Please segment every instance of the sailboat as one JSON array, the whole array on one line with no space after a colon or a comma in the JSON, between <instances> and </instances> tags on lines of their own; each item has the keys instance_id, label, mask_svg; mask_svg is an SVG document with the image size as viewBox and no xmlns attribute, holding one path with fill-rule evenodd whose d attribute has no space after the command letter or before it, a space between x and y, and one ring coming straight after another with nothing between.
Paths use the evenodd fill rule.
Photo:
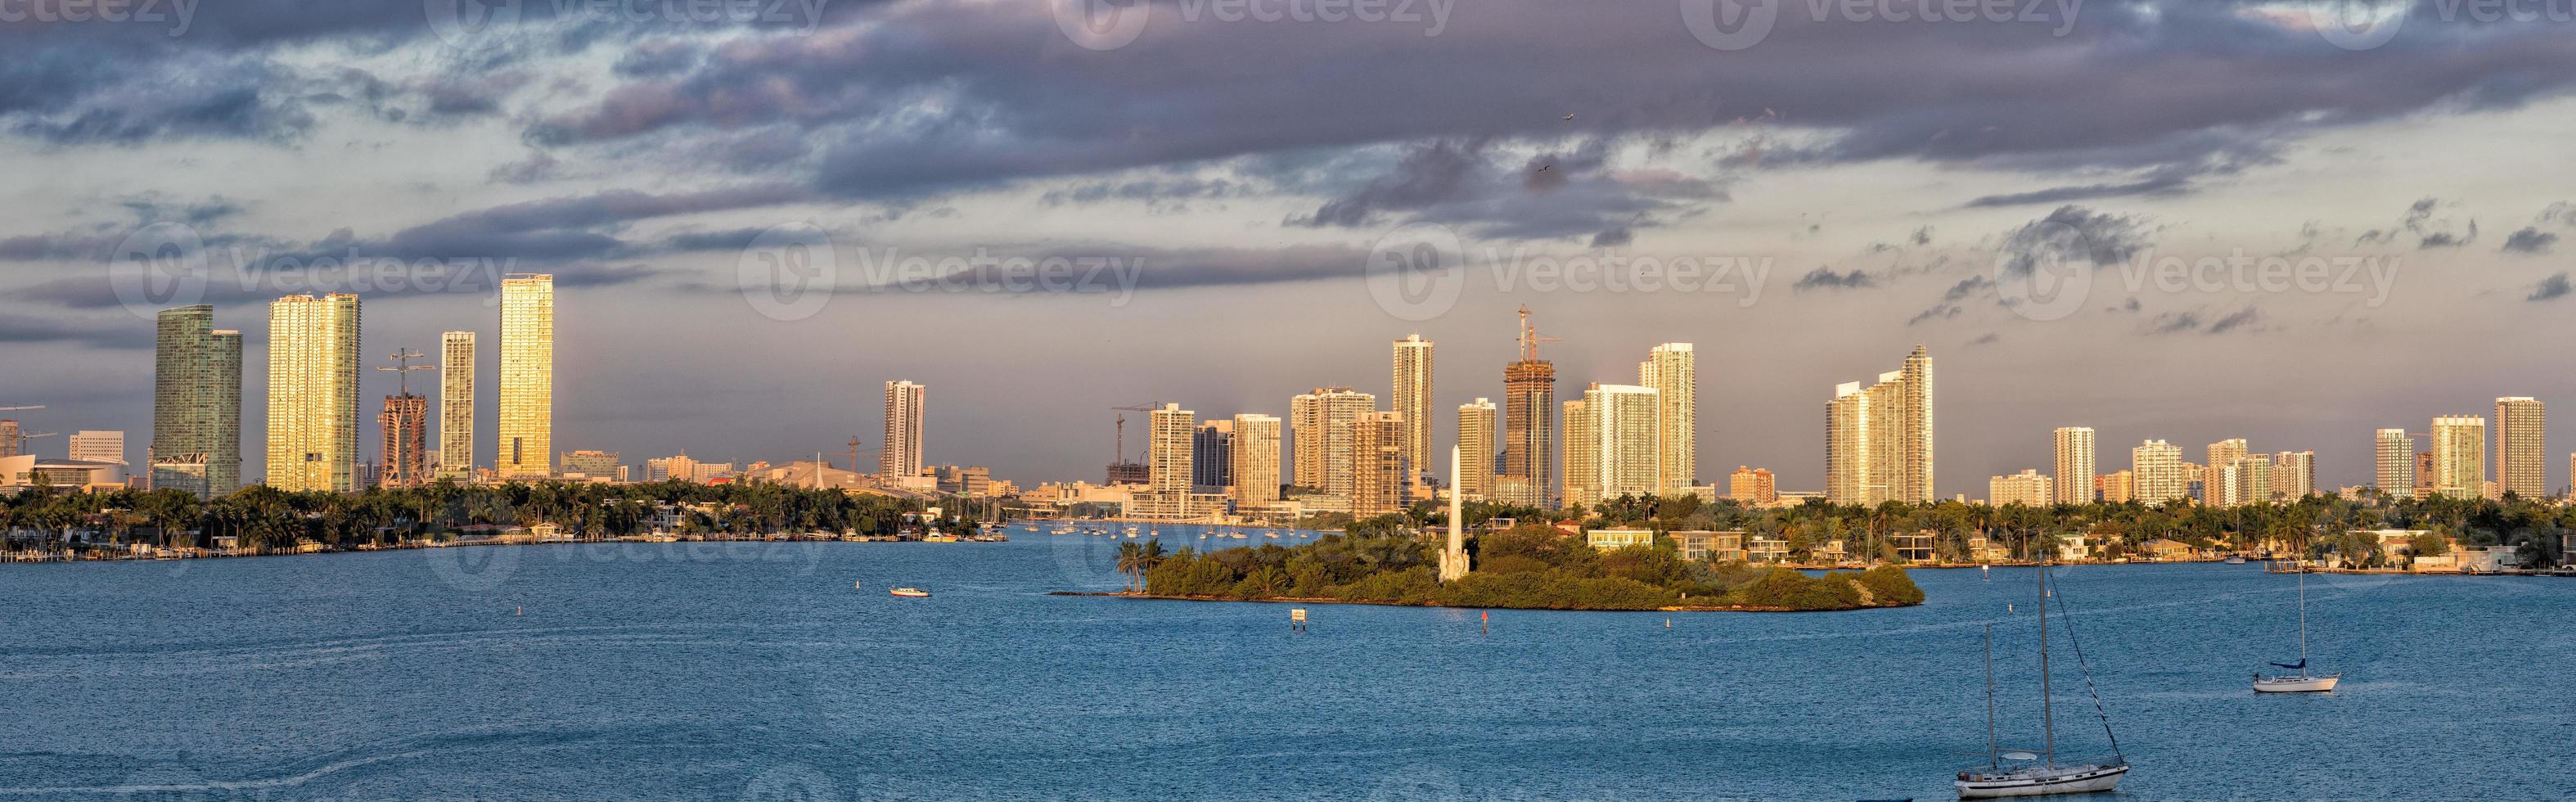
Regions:
<instances>
[{"instance_id":1,"label":"sailboat","mask_svg":"<svg viewBox=\"0 0 2576 802\"><path fill-rule=\"evenodd\" d=\"M2300 659L2295 663L2270 663L2270 665L2284 670L2282 674L2266 677L2258 672L2253 679L2253 690L2259 693L2309 692L2326 692L2334 690L2340 680L2340 673L2312 676L2308 673L2307 638L2304 595L2304 577L2306 572L2302 566L2299 571Z\"/></svg>"},{"instance_id":2,"label":"sailboat","mask_svg":"<svg viewBox=\"0 0 2576 802\"><path fill-rule=\"evenodd\" d=\"M2112 758L2060 765L2054 747L2053 706L2049 676L2047 621L2048 614L2047 563L2044 556L2039 566L2040 669L2043 716L2044 747L2040 754L2001 751L1997 732L1991 625L1987 629L1986 657L1990 755L1989 765L1958 772L1954 784L1961 799L1979 799L2088 793L2112 791L2131 768L2119 751L2105 714L2100 720L2116 755ZM2098 694L2094 697L2098 714L2100 710Z\"/></svg>"}]
</instances>

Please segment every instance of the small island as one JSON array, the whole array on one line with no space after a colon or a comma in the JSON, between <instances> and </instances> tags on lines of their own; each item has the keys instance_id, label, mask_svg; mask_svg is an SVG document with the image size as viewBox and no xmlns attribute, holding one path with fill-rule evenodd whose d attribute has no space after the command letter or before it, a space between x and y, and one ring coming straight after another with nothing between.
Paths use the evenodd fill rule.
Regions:
<instances>
[{"instance_id":1,"label":"small island","mask_svg":"<svg viewBox=\"0 0 2576 802\"><path fill-rule=\"evenodd\" d=\"M1810 574L1786 568L1684 560L1666 537L1650 543L1601 550L1545 525L1527 524L1475 537L1471 571L1451 582L1437 580L1438 549L1424 537L1399 533L1335 534L1295 547L1266 545L1204 552L1188 548L1166 554L1159 543L1121 543L1118 566L1131 580L1127 590L1109 596L1202 601L1262 601L1522 609L1630 611L1837 611L1920 605L1925 595L1899 567L1883 566L1865 571Z\"/></svg>"}]
</instances>

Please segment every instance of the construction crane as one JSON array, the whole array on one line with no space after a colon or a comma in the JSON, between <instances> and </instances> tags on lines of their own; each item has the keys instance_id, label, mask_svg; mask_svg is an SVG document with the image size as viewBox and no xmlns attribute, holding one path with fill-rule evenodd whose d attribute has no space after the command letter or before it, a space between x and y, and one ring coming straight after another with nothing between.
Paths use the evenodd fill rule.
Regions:
<instances>
[{"instance_id":1,"label":"construction crane","mask_svg":"<svg viewBox=\"0 0 2576 802\"><path fill-rule=\"evenodd\" d=\"M27 433L21 432L10 433L10 441L6 443L0 443L0 446L5 446L5 453L12 456L29 454L24 445L26 440L58 436L60 432Z\"/></svg>"},{"instance_id":2,"label":"construction crane","mask_svg":"<svg viewBox=\"0 0 2576 802\"><path fill-rule=\"evenodd\" d=\"M859 467L860 448L863 444L860 437L853 435L849 441L847 450L831 453L836 456L846 456L850 458L851 471L855 476L861 474Z\"/></svg>"},{"instance_id":3,"label":"construction crane","mask_svg":"<svg viewBox=\"0 0 2576 802\"><path fill-rule=\"evenodd\" d=\"M407 386L408 372L437 369L436 365L414 365L408 364L413 360L426 358L423 353L407 349L400 349L389 357L397 363L394 367L375 367L375 371L397 373L401 396L410 396Z\"/></svg>"},{"instance_id":4,"label":"construction crane","mask_svg":"<svg viewBox=\"0 0 2576 802\"><path fill-rule=\"evenodd\" d=\"M1521 362L1537 362L1537 347L1540 342L1561 342L1561 338L1539 336L1529 320L1533 312L1525 304L1519 307Z\"/></svg>"},{"instance_id":5,"label":"construction crane","mask_svg":"<svg viewBox=\"0 0 2576 802\"><path fill-rule=\"evenodd\" d=\"M1120 412L1117 418L1117 429L1115 445L1116 452L1113 464L1126 463L1123 445L1124 411L1142 411L1149 412L1162 406L1161 402L1149 402L1140 405L1116 406L1111 408Z\"/></svg>"}]
</instances>

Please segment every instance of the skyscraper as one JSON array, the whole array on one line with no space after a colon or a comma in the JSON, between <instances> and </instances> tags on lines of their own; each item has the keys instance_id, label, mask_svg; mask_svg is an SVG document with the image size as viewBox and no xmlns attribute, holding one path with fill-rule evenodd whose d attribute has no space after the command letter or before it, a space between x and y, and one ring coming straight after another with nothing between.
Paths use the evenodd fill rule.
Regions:
<instances>
[{"instance_id":1,"label":"skyscraper","mask_svg":"<svg viewBox=\"0 0 2576 802\"><path fill-rule=\"evenodd\" d=\"M1239 511L1273 504L1279 500L1282 422L1276 416L1246 413L1234 416L1235 437L1232 451L1235 501Z\"/></svg>"},{"instance_id":2,"label":"skyscraper","mask_svg":"<svg viewBox=\"0 0 2576 802\"><path fill-rule=\"evenodd\" d=\"M885 386L883 444L880 467L880 479L890 483L901 477L919 476L924 462L924 441L923 420L925 412L926 386L908 380L888 381Z\"/></svg>"},{"instance_id":3,"label":"skyscraper","mask_svg":"<svg viewBox=\"0 0 2576 802\"><path fill-rule=\"evenodd\" d=\"M2523 499L2539 499L2547 496L2551 487L2546 475L2545 408L2543 403L2529 397L2501 397L2495 401L2495 479L2501 491L2516 494Z\"/></svg>"},{"instance_id":4,"label":"skyscraper","mask_svg":"<svg viewBox=\"0 0 2576 802\"><path fill-rule=\"evenodd\" d=\"M1659 393L1652 387L1632 385L1595 385L1587 389L1583 403L1587 431L1568 434L1569 454L1575 437L1588 439L1587 456L1593 476L1584 483L1598 500L1661 493L1661 416L1663 408Z\"/></svg>"},{"instance_id":5,"label":"skyscraper","mask_svg":"<svg viewBox=\"0 0 2576 802\"><path fill-rule=\"evenodd\" d=\"M1459 446L1461 466L1455 490L1469 499L1484 500L1492 496L1496 468L1498 409L1488 398L1480 398L1459 407Z\"/></svg>"},{"instance_id":6,"label":"skyscraper","mask_svg":"<svg viewBox=\"0 0 2576 802\"><path fill-rule=\"evenodd\" d=\"M449 331L442 334L440 377L439 445L438 472L442 477L471 478L475 462L474 434L476 406L475 382L478 357L475 331Z\"/></svg>"},{"instance_id":7,"label":"skyscraper","mask_svg":"<svg viewBox=\"0 0 2576 802\"><path fill-rule=\"evenodd\" d=\"M1349 498L1354 521L1404 510L1413 469L1403 456L1403 442L1408 423L1400 412L1371 411L1362 414L1342 427L1350 436Z\"/></svg>"},{"instance_id":8,"label":"skyscraper","mask_svg":"<svg viewBox=\"0 0 2576 802\"><path fill-rule=\"evenodd\" d=\"M2163 440L2149 439L2132 450L2132 466L2136 490L2136 500L2146 504L2153 505L2190 497L2190 478L2181 459L2182 449Z\"/></svg>"},{"instance_id":9,"label":"skyscraper","mask_svg":"<svg viewBox=\"0 0 2576 802\"><path fill-rule=\"evenodd\" d=\"M270 316L266 483L280 490L350 492L357 489L356 463L360 425L359 396L360 303L357 295L342 293L319 298L309 295L287 295L272 303Z\"/></svg>"},{"instance_id":10,"label":"skyscraper","mask_svg":"<svg viewBox=\"0 0 2576 802\"><path fill-rule=\"evenodd\" d=\"M1195 477L1193 470L1197 429L1194 411L1184 410L1176 403L1169 403L1149 413L1148 486L1151 492L1185 497L1192 489Z\"/></svg>"},{"instance_id":11,"label":"skyscraper","mask_svg":"<svg viewBox=\"0 0 2576 802\"><path fill-rule=\"evenodd\" d=\"M1650 350L1648 359L1639 364L1639 385L1654 390L1659 400L1658 439L1659 443L1657 493L1666 496L1685 494L1696 484L1696 367L1695 352L1691 343L1663 343Z\"/></svg>"},{"instance_id":12,"label":"skyscraper","mask_svg":"<svg viewBox=\"0 0 2576 802\"><path fill-rule=\"evenodd\" d=\"M2238 493L2243 487L2242 482L2232 480L2230 473L2236 463L2245 458L2248 452L2247 442L2240 437L2214 442L2206 447L2207 459L2201 503L2214 507L2229 507L2248 503L2249 499L2242 498Z\"/></svg>"},{"instance_id":13,"label":"skyscraper","mask_svg":"<svg viewBox=\"0 0 2576 802\"><path fill-rule=\"evenodd\" d=\"M405 392L384 397L384 407L378 418L382 440L381 445L382 465L378 485L389 488L409 487L427 482L429 459L426 444L428 409L427 398Z\"/></svg>"},{"instance_id":14,"label":"skyscraper","mask_svg":"<svg viewBox=\"0 0 2576 802\"><path fill-rule=\"evenodd\" d=\"M1405 457L1411 470L1425 473L1433 468L1429 456L1432 452L1434 418L1431 413L1433 390L1434 342L1422 339L1418 333L1393 342L1391 404L1394 411L1404 415L1406 427L1402 444Z\"/></svg>"},{"instance_id":15,"label":"skyscraper","mask_svg":"<svg viewBox=\"0 0 2576 802\"><path fill-rule=\"evenodd\" d=\"M2295 501L2313 493L2315 489L2314 470L2314 451L2287 452L2274 454L2271 473L2271 488L2274 495L2283 501Z\"/></svg>"},{"instance_id":16,"label":"skyscraper","mask_svg":"<svg viewBox=\"0 0 2576 802\"><path fill-rule=\"evenodd\" d=\"M153 488L180 488L204 498L229 495L241 482L241 338L237 331L212 329L213 308L207 304L161 310L156 319L155 394L153 429L146 456Z\"/></svg>"},{"instance_id":17,"label":"skyscraper","mask_svg":"<svg viewBox=\"0 0 2576 802\"><path fill-rule=\"evenodd\" d=\"M1933 454L1932 361L1923 345L1916 345L1899 371L1880 374L1877 382L1865 388L1856 381L1837 385L1835 397L1828 402L1826 432L1827 498L1834 503L1874 505L1889 500L1929 504L1934 488Z\"/></svg>"},{"instance_id":18,"label":"skyscraper","mask_svg":"<svg viewBox=\"0 0 2576 802\"><path fill-rule=\"evenodd\" d=\"M122 465L127 464L125 453L124 432L120 430L82 430L71 435L68 442L68 457L76 461L112 463Z\"/></svg>"},{"instance_id":19,"label":"skyscraper","mask_svg":"<svg viewBox=\"0 0 2576 802\"><path fill-rule=\"evenodd\" d=\"M1506 366L1504 373L1505 380L1503 469L1494 492L1498 499L1507 503L1545 508L1553 507L1556 432L1553 364L1537 358L1537 344L1550 338L1540 338L1529 321L1530 310L1523 306L1520 311L1520 359Z\"/></svg>"},{"instance_id":20,"label":"skyscraper","mask_svg":"<svg viewBox=\"0 0 2576 802\"><path fill-rule=\"evenodd\" d=\"M1345 387L1324 387L1292 398L1289 425L1293 451L1293 484L1347 498L1348 491L1351 440L1348 424L1362 414L1375 410L1375 396Z\"/></svg>"},{"instance_id":21,"label":"skyscraper","mask_svg":"<svg viewBox=\"0 0 2576 802\"><path fill-rule=\"evenodd\" d=\"M2432 492L2453 498L2474 500L2484 496L2486 420L2478 416L2456 415L2433 418L2431 433L2432 461Z\"/></svg>"},{"instance_id":22,"label":"skyscraper","mask_svg":"<svg viewBox=\"0 0 2576 802\"><path fill-rule=\"evenodd\" d=\"M1193 437L1193 485L1206 488L1224 488L1236 483L1232 454L1236 439L1233 419L1209 419L1200 424Z\"/></svg>"},{"instance_id":23,"label":"skyscraper","mask_svg":"<svg viewBox=\"0 0 2576 802\"><path fill-rule=\"evenodd\" d=\"M552 470L551 424L552 420L554 313L553 276L546 274L515 274L505 277L501 285L500 378L496 472L503 478L549 476Z\"/></svg>"},{"instance_id":24,"label":"skyscraper","mask_svg":"<svg viewBox=\"0 0 2576 802\"><path fill-rule=\"evenodd\" d=\"M2417 497L2416 450L2412 436L2401 428L2383 428L2375 432L2375 474L2376 486L2383 494L2396 499L2413 499Z\"/></svg>"},{"instance_id":25,"label":"skyscraper","mask_svg":"<svg viewBox=\"0 0 2576 802\"><path fill-rule=\"evenodd\" d=\"M1594 430L1587 397L1563 401L1562 425L1563 463L1561 472L1562 484L1559 495L1565 506L1589 505L1599 500L1592 483L1598 479L1598 468L1593 456L1598 440L1589 434Z\"/></svg>"},{"instance_id":26,"label":"skyscraper","mask_svg":"<svg viewBox=\"0 0 2576 802\"><path fill-rule=\"evenodd\" d=\"M2055 468L2053 480L2054 502L2061 504L2082 504L2094 501L2097 474L2096 439L2094 430L2088 427L2062 427L2055 430Z\"/></svg>"}]
</instances>

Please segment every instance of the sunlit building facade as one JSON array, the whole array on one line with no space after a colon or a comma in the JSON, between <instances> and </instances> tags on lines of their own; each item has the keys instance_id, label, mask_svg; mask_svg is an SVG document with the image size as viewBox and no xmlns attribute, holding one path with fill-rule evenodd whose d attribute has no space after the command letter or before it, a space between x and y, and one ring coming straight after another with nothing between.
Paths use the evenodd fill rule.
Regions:
<instances>
[{"instance_id":1,"label":"sunlit building facade","mask_svg":"<svg viewBox=\"0 0 2576 802\"><path fill-rule=\"evenodd\" d=\"M1231 455L1234 467L1233 496L1239 510L1271 505L1279 501L1282 421L1273 415L1245 413L1233 417L1234 439Z\"/></svg>"},{"instance_id":2,"label":"sunlit building facade","mask_svg":"<svg viewBox=\"0 0 2576 802\"><path fill-rule=\"evenodd\" d=\"M503 478L550 476L554 452L551 446L552 401L553 395L554 294L553 277L547 274L512 274L502 281L496 473Z\"/></svg>"},{"instance_id":3,"label":"sunlit building facade","mask_svg":"<svg viewBox=\"0 0 2576 802\"><path fill-rule=\"evenodd\" d=\"M478 357L477 334L472 331L446 331L441 336L440 395L437 471L441 477L471 477L475 462L476 373Z\"/></svg>"},{"instance_id":4,"label":"sunlit building facade","mask_svg":"<svg viewBox=\"0 0 2576 802\"><path fill-rule=\"evenodd\" d=\"M1899 371L1881 374L1876 383L1865 387L1856 381L1839 385L1826 408L1827 499L1834 503L1873 505L1890 500L1926 504L1933 500L1934 472L1932 393L1932 361L1923 345L1916 345Z\"/></svg>"},{"instance_id":5,"label":"sunlit building facade","mask_svg":"<svg viewBox=\"0 0 2576 802\"><path fill-rule=\"evenodd\" d=\"M1481 397L1458 408L1459 426L1460 473L1456 480L1456 489L1465 499L1484 500L1492 497L1497 468L1499 410L1490 399Z\"/></svg>"},{"instance_id":6,"label":"sunlit building facade","mask_svg":"<svg viewBox=\"0 0 2576 802\"><path fill-rule=\"evenodd\" d=\"M1657 493L1666 496L1686 494L1696 482L1696 359L1693 343L1663 343L1651 349L1647 359L1639 364L1639 385L1656 392L1660 408L1657 425L1658 455Z\"/></svg>"},{"instance_id":7,"label":"sunlit building facade","mask_svg":"<svg viewBox=\"0 0 2576 802\"><path fill-rule=\"evenodd\" d=\"M268 349L266 484L279 490L352 492L358 488L356 467L359 443L360 302L357 295L342 293L321 297L298 295L284 296L271 304Z\"/></svg>"},{"instance_id":8,"label":"sunlit building facade","mask_svg":"<svg viewBox=\"0 0 2576 802\"><path fill-rule=\"evenodd\" d=\"M145 453L152 487L181 489L205 499L229 494L241 485L242 351L239 331L213 329L213 307L206 304L159 311L156 321L153 430Z\"/></svg>"},{"instance_id":9,"label":"sunlit building facade","mask_svg":"<svg viewBox=\"0 0 2576 802\"><path fill-rule=\"evenodd\" d=\"M882 448L880 460L880 474L883 481L892 482L900 478L920 475L924 462L924 437L923 420L926 408L926 386L908 380L888 381L885 386Z\"/></svg>"},{"instance_id":10,"label":"sunlit building facade","mask_svg":"<svg viewBox=\"0 0 2576 802\"><path fill-rule=\"evenodd\" d=\"M2082 504L2092 502L2097 485L2096 435L2090 427L2059 427L2054 434L2054 502L2064 504Z\"/></svg>"},{"instance_id":11,"label":"sunlit building facade","mask_svg":"<svg viewBox=\"0 0 2576 802\"><path fill-rule=\"evenodd\" d=\"M2513 493L2524 499L2538 499L2548 496L2551 486L2546 475L2545 404L2531 397L2501 397L2495 401L2494 478L2501 492Z\"/></svg>"},{"instance_id":12,"label":"sunlit building facade","mask_svg":"<svg viewBox=\"0 0 2576 802\"><path fill-rule=\"evenodd\" d=\"M1433 395L1434 343L1415 334L1392 342L1391 399L1392 410L1405 416L1405 430L1402 444L1404 456L1412 470L1421 471L1429 468L1434 436L1431 409Z\"/></svg>"}]
</instances>

